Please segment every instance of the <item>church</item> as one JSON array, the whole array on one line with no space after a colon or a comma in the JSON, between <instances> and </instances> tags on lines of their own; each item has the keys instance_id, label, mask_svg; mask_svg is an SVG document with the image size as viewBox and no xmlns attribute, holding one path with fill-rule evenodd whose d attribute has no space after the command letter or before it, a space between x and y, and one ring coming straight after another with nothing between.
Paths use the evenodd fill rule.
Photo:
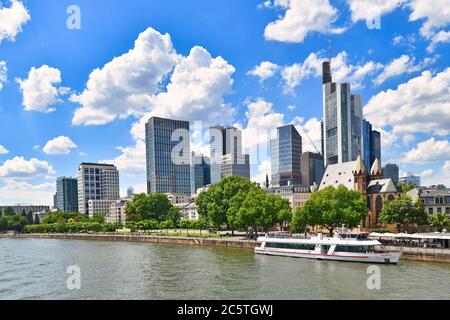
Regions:
<instances>
[{"instance_id":1,"label":"church","mask_svg":"<svg viewBox=\"0 0 450 320\"><path fill-rule=\"evenodd\" d=\"M383 173L380 161L376 158L369 172L360 154L356 161L347 162L336 164L328 165L326 169L322 180L319 187L319 191L330 186L336 187L342 184L351 190L359 191L366 196L369 213L366 219L361 222L361 229L370 230L379 227L378 219L385 202L401 195L392 179L385 179Z\"/></svg>"}]
</instances>

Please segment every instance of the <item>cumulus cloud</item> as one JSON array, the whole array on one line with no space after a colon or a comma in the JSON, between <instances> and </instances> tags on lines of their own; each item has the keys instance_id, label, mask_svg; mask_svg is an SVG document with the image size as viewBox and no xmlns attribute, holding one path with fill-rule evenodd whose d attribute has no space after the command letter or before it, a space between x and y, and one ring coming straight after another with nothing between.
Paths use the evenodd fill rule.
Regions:
<instances>
[{"instance_id":1,"label":"cumulus cloud","mask_svg":"<svg viewBox=\"0 0 450 320\"><path fill-rule=\"evenodd\" d=\"M377 127L382 128L390 125L395 133L412 133L423 132L434 133L438 135L446 135L450 134L450 103L448 98L450 95L450 67L443 71L434 75L429 71L424 71L420 76L410 79L408 82L401 84L394 90L390 89L381 92L371 98L364 109L365 117Z\"/></svg>"},{"instance_id":2,"label":"cumulus cloud","mask_svg":"<svg viewBox=\"0 0 450 320\"><path fill-rule=\"evenodd\" d=\"M23 27L31 18L29 13L21 1L15 0L11 0L11 4L10 7L2 7L0 4L0 44L4 39L8 39L14 42L17 34L21 32Z\"/></svg>"},{"instance_id":3,"label":"cumulus cloud","mask_svg":"<svg viewBox=\"0 0 450 320\"><path fill-rule=\"evenodd\" d=\"M83 93L71 95L71 100L82 105L75 112L72 123L76 125L101 125L113 121L118 117L123 118L134 115L140 116L149 111L152 95L158 92L164 76L170 72L179 58L175 52L169 34L161 34L152 28L148 28L138 36L133 48L126 53L113 59L102 67L94 70L90 75Z\"/></svg>"},{"instance_id":4,"label":"cumulus cloud","mask_svg":"<svg viewBox=\"0 0 450 320\"><path fill-rule=\"evenodd\" d=\"M53 155L68 155L71 151L72 149L77 147L77 145L68 137L64 136L60 136L48 141L44 147L43 150L46 154Z\"/></svg>"},{"instance_id":5,"label":"cumulus cloud","mask_svg":"<svg viewBox=\"0 0 450 320\"><path fill-rule=\"evenodd\" d=\"M58 87L61 82L61 73L58 69L44 65L39 68L32 67L28 74L28 79L16 79L20 86L23 96L23 101L22 103L26 111L35 111L47 113L55 111L54 105L61 102L60 96L65 94L68 92L68 88Z\"/></svg>"},{"instance_id":6,"label":"cumulus cloud","mask_svg":"<svg viewBox=\"0 0 450 320\"><path fill-rule=\"evenodd\" d=\"M285 11L284 15L278 17L278 19L268 24L265 29L264 35L267 40L271 40L284 42L299 43L303 42L306 36L310 33L316 32L324 34L336 34L344 32L346 28L338 28L331 26L337 18L337 10L330 4L329 0L275 0L273 4L273 8L279 8Z\"/></svg>"},{"instance_id":7,"label":"cumulus cloud","mask_svg":"<svg viewBox=\"0 0 450 320\"><path fill-rule=\"evenodd\" d=\"M414 148L406 153L404 159L405 162L426 162L435 161L450 160L450 142L447 140L437 140L433 137L429 139L420 143Z\"/></svg>"},{"instance_id":8,"label":"cumulus cloud","mask_svg":"<svg viewBox=\"0 0 450 320\"><path fill-rule=\"evenodd\" d=\"M379 85L383 83L390 78L419 71L435 61L435 58L425 58L421 63L417 64L415 62L415 58L407 55L403 55L398 58L394 59L383 68L383 71L372 81L376 84Z\"/></svg>"},{"instance_id":9,"label":"cumulus cloud","mask_svg":"<svg viewBox=\"0 0 450 320\"><path fill-rule=\"evenodd\" d=\"M53 183L31 184L24 181L20 181L12 179L3 180L3 184L0 188L0 199L6 199L7 203L3 204L9 205L13 205L19 203L26 203L40 205L51 205L52 203L55 186L55 184Z\"/></svg>"},{"instance_id":10,"label":"cumulus cloud","mask_svg":"<svg viewBox=\"0 0 450 320\"><path fill-rule=\"evenodd\" d=\"M251 181L259 183L262 187L265 184L266 180L266 176L268 173L269 177L269 182L271 179L271 163L270 159L266 159L259 164L258 169L256 175L255 175L251 177Z\"/></svg>"},{"instance_id":11,"label":"cumulus cloud","mask_svg":"<svg viewBox=\"0 0 450 320\"><path fill-rule=\"evenodd\" d=\"M25 160L23 156L18 156L14 158L6 161L0 165L0 178L32 178L54 173L53 167L46 161L39 160L35 158L29 160Z\"/></svg>"},{"instance_id":12,"label":"cumulus cloud","mask_svg":"<svg viewBox=\"0 0 450 320\"><path fill-rule=\"evenodd\" d=\"M440 43L450 43L450 31L444 31L442 30L432 36L430 45L427 47L427 51L429 52L433 52L436 46Z\"/></svg>"},{"instance_id":13,"label":"cumulus cloud","mask_svg":"<svg viewBox=\"0 0 450 320\"><path fill-rule=\"evenodd\" d=\"M370 22L374 19L393 11L399 7L407 2L407 0L346 0L350 8L352 21L356 22L360 20L365 20L366 22Z\"/></svg>"},{"instance_id":14,"label":"cumulus cloud","mask_svg":"<svg viewBox=\"0 0 450 320\"><path fill-rule=\"evenodd\" d=\"M321 154L321 121L315 117L308 119L305 123L304 118L296 117L292 123L296 128L302 137L302 152L312 152L316 153L318 150Z\"/></svg>"},{"instance_id":15,"label":"cumulus cloud","mask_svg":"<svg viewBox=\"0 0 450 320\"><path fill-rule=\"evenodd\" d=\"M5 82L6 84L7 80L7 71L8 71L6 62L4 61L0 61L0 92L3 88Z\"/></svg>"},{"instance_id":16,"label":"cumulus cloud","mask_svg":"<svg viewBox=\"0 0 450 320\"><path fill-rule=\"evenodd\" d=\"M256 66L250 71L246 74L253 76L258 77L261 83L275 75L279 68L279 66L278 65L268 61L263 61L257 66Z\"/></svg>"},{"instance_id":17,"label":"cumulus cloud","mask_svg":"<svg viewBox=\"0 0 450 320\"><path fill-rule=\"evenodd\" d=\"M7 154L9 153L9 149L8 151L3 145L0 145L0 155L3 154Z\"/></svg>"}]
</instances>

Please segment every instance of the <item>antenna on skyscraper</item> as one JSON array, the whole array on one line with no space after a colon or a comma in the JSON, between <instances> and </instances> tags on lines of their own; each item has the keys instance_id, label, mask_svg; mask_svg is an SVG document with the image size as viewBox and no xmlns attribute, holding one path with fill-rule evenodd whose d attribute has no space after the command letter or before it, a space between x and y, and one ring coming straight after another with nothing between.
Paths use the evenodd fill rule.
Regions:
<instances>
[{"instance_id":1,"label":"antenna on skyscraper","mask_svg":"<svg viewBox=\"0 0 450 320\"><path fill-rule=\"evenodd\" d=\"M330 38L329 43L329 58L330 64L331 66L332 54L332 41Z\"/></svg>"}]
</instances>

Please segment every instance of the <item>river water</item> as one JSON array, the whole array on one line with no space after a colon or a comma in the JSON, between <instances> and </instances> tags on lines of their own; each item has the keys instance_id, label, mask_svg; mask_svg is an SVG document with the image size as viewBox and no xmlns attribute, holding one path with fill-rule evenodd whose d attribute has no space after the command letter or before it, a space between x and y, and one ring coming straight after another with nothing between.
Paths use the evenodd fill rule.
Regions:
<instances>
[{"instance_id":1,"label":"river water","mask_svg":"<svg viewBox=\"0 0 450 320\"><path fill-rule=\"evenodd\" d=\"M0 299L450 299L450 264L402 261L397 265L380 265L380 289L368 290L367 285L369 264L333 262L255 255L252 250L193 246L118 242L77 241L26 239L0 239ZM80 271L80 289L68 290L67 281L70 276L67 272L68 266L78 266Z\"/></svg>"}]
</instances>

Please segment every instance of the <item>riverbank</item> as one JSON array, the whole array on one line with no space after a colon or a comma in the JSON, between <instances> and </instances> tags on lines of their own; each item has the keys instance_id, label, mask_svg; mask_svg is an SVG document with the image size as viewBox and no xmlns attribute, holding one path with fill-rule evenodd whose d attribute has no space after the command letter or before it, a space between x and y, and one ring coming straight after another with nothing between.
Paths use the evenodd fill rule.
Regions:
<instances>
[{"instance_id":1,"label":"riverbank","mask_svg":"<svg viewBox=\"0 0 450 320\"><path fill-rule=\"evenodd\" d=\"M238 248L253 249L258 244L256 241L232 238L212 238L190 237L139 235L124 235L92 234L0 234L0 238L10 238L25 239L29 238L38 239L78 240L105 241L139 242L148 243L173 244L179 244L197 246L208 246ZM386 246L386 250L398 251L402 251L402 260L407 260L450 263L450 250L446 249L438 249L411 247Z\"/></svg>"}]
</instances>

